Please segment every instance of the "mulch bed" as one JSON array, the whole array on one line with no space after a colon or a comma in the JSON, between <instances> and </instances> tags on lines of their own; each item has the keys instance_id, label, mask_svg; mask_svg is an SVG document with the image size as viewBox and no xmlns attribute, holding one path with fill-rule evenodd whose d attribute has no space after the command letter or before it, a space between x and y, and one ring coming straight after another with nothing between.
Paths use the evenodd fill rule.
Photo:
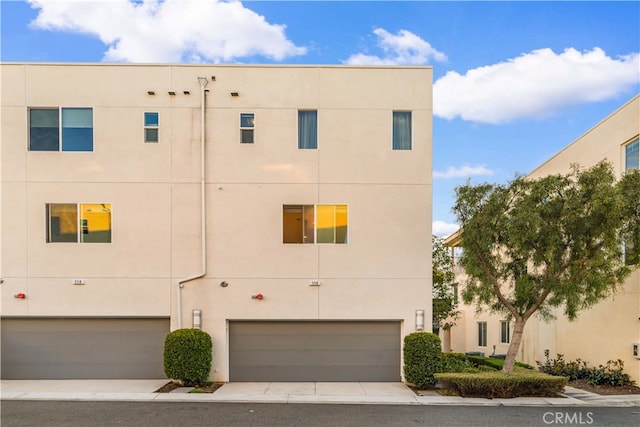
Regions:
<instances>
[{"instance_id":1,"label":"mulch bed","mask_svg":"<svg viewBox=\"0 0 640 427\"><path fill-rule=\"evenodd\" d=\"M586 391L602 395L619 395L640 394L640 387L633 385L621 386L599 385L592 385L587 382L583 380L579 380L575 381L572 381L568 383L569 386L577 388Z\"/></svg>"},{"instance_id":2,"label":"mulch bed","mask_svg":"<svg viewBox=\"0 0 640 427\"><path fill-rule=\"evenodd\" d=\"M202 386L196 386L191 393L212 393L222 386L225 383L219 382L215 382ZM169 382L161 387L154 392L159 393L169 393L174 390L183 386L173 382Z\"/></svg>"}]
</instances>

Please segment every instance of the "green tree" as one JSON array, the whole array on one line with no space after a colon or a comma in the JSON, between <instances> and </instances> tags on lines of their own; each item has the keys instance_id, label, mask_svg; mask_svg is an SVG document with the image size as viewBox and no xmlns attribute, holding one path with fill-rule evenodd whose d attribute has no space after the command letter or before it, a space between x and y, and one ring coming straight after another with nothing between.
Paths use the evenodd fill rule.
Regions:
<instances>
[{"instance_id":1,"label":"green tree","mask_svg":"<svg viewBox=\"0 0 640 427\"><path fill-rule=\"evenodd\" d=\"M571 320L575 319L579 311L590 307L611 294L630 272L629 257L625 263L622 252L625 242L637 242L640 212L640 171L629 172L618 182L609 162L602 162L588 169L582 171L575 165L567 175L552 175L537 179L518 177L506 185L483 184L475 186L468 184L456 188L457 198L453 210L462 228L462 256L460 261L469 277L461 296L466 304L475 303L478 308L488 307L491 311L505 313L514 320L514 331L503 368L504 374L512 371L526 322L535 313L544 320L552 319L552 308L562 307L565 315Z\"/></svg>"},{"instance_id":2,"label":"green tree","mask_svg":"<svg viewBox=\"0 0 640 427\"><path fill-rule=\"evenodd\" d=\"M453 269L453 263L449 250L451 249L444 244L444 240L432 235L432 301L433 323L433 332L437 335L440 328L447 329L455 326L455 322L459 317L460 312L457 309L457 300L455 292L455 275Z\"/></svg>"}]
</instances>

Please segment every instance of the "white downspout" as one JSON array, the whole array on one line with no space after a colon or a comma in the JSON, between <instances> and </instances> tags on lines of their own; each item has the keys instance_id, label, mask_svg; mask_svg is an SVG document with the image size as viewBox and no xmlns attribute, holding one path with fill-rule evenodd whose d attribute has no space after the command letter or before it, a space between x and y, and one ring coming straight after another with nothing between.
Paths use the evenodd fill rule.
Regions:
<instances>
[{"instance_id":1,"label":"white downspout","mask_svg":"<svg viewBox=\"0 0 640 427\"><path fill-rule=\"evenodd\" d=\"M185 283L204 277L207 273L207 257L206 234L206 194L205 187L206 171L205 148L205 88L209 80L205 77L197 77L201 87L201 114L200 121L201 127L200 131L201 141L201 175L200 179L201 195L201 261L201 273L179 280L177 287L177 313L178 329L182 329L182 308L181 291Z\"/></svg>"}]
</instances>

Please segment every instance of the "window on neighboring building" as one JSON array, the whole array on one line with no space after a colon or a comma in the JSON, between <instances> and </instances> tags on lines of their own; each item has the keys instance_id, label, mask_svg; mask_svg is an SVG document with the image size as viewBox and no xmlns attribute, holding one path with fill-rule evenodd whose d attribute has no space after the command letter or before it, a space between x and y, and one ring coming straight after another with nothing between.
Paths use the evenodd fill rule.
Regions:
<instances>
[{"instance_id":1,"label":"window on neighboring building","mask_svg":"<svg viewBox=\"0 0 640 427\"><path fill-rule=\"evenodd\" d=\"M144 143L155 143L159 142L159 112L144 112Z\"/></svg>"},{"instance_id":2,"label":"window on neighboring building","mask_svg":"<svg viewBox=\"0 0 640 427\"><path fill-rule=\"evenodd\" d=\"M457 283L454 283L452 286L453 298L453 302L456 306L459 302L459 287Z\"/></svg>"},{"instance_id":3,"label":"window on neighboring building","mask_svg":"<svg viewBox=\"0 0 640 427\"><path fill-rule=\"evenodd\" d=\"M392 137L393 141L393 150L411 150L412 146L412 130L411 132L412 113L408 111L393 111L393 133Z\"/></svg>"},{"instance_id":4,"label":"window on neighboring building","mask_svg":"<svg viewBox=\"0 0 640 427\"><path fill-rule=\"evenodd\" d=\"M478 346L482 347L486 347L487 345L487 322L478 322Z\"/></svg>"},{"instance_id":5,"label":"window on neighboring building","mask_svg":"<svg viewBox=\"0 0 640 427\"><path fill-rule=\"evenodd\" d=\"M635 265L638 263L640 255L640 248L638 248L636 242L639 242L640 242L640 239L636 239L635 243L633 239L624 242L623 250L623 254L624 260L626 265Z\"/></svg>"},{"instance_id":6,"label":"window on neighboring building","mask_svg":"<svg viewBox=\"0 0 640 427\"><path fill-rule=\"evenodd\" d=\"M93 113L92 108L29 108L29 151L93 151Z\"/></svg>"},{"instance_id":7,"label":"window on neighboring building","mask_svg":"<svg viewBox=\"0 0 640 427\"><path fill-rule=\"evenodd\" d=\"M625 170L638 169L640 168L640 156L639 152L640 140L636 138L636 140L630 143L625 146Z\"/></svg>"},{"instance_id":8,"label":"window on neighboring building","mask_svg":"<svg viewBox=\"0 0 640 427\"><path fill-rule=\"evenodd\" d=\"M253 113L240 113L240 119L241 143L254 143L254 133L255 117Z\"/></svg>"},{"instance_id":9,"label":"window on neighboring building","mask_svg":"<svg viewBox=\"0 0 640 427\"><path fill-rule=\"evenodd\" d=\"M283 205L283 243L322 243L347 244L348 213L346 205Z\"/></svg>"},{"instance_id":10,"label":"window on neighboring building","mask_svg":"<svg viewBox=\"0 0 640 427\"><path fill-rule=\"evenodd\" d=\"M506 321L500 321L500 343L506 344L510 343L510 322Z\"/></svg>"},{"instance_id":11,"label":"window on neighboring building","mask_svg":"<svg viewBox=\"0 0 640 427\"><path fill-rule=\"evenodd\" d=\"M318 130L317 125L317 110L298 110L298 149L317 149L318 144L317 137Z\"/></svg>"},{"instance_id":12,"label":"window on neighboring building","mask_svg":"<svg viewBox=\"0 0 640 427\"><path fill-rule=\"evenodd\" d=\"M640 168L640 139L636 139L624 146L625 162L625 171L627 171ZM634 265L637 263L640 256L640 238L636 238L635 240L629 240L625 242L623 247L625 263L628 265Z\"/></svg>"},{"instance_id":13,"label":"window on neighboring building","mask_svg":"<svg viewBox=\"0 0 640 427\"><path fill-rule=\"evenodd\" d=\"M111 243L111 204L66 204L46 204L47 226L47 237L46 241L50 243L64 242L83 243Z\"/></svg>"}]
</instances>

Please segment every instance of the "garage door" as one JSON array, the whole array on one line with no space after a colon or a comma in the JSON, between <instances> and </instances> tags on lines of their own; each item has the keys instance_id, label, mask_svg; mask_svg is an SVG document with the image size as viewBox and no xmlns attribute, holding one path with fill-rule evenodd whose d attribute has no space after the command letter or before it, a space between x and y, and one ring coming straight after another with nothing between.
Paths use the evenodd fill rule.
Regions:
<instances>
[{"instance_id":1,"label":"garage door","mask_svg":"<svg viewBox=\"0 0 640 427\"><path fill-rule=\"evenodd\" d=\"M372 381L376 382L389 381L400 381L400 361L401 349L400 322L372 322L340 321L297 322L281 321L275 322L232 321L230 325L229 335L230 343L229 357L230 369L230 381Z\"/></svg>"},{"instance_id":2,"label":"garage door","mask_svg":"<svg viewBox=\"0 0 640 427\"><path fill-rule=\"evenodd\" d=\"M163 366L163 354L164 340L169 330L169 319L61 319L55 318L23 319L3 318L1 324L1 378L6 379L116 379L120 378L143 379L165 378Z\"/></svg>"}]
</instances>

